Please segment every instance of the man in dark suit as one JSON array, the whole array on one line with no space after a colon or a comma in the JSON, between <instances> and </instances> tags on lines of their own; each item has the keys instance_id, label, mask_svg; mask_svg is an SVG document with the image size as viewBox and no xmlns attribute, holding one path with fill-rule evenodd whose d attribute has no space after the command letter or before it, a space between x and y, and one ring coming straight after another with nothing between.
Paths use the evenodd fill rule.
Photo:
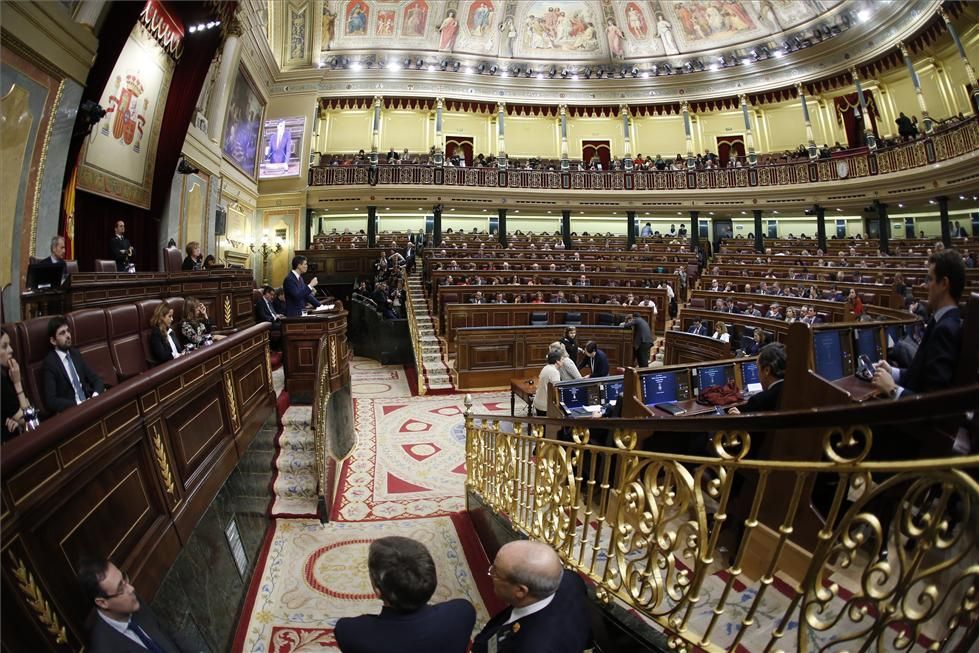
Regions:
<instances>
[{"instance_id":1,"label":"man in dark suit","mask_svg":"<svg viewBox=\"0 0 979 653\"><path fill-rule=\"evenodd\" d=\"M649 357L651 349L654 343L651 328L647 321L637 314L633 314L626 319L621 326L627 327L631 327L633 331L633 343L636 360L639 367L647 367L649 364Z\"/></svg>"},{"instance_id":2,"label":"man in dark suit","mask_svg":"<svg viewBox=\"0 0 979 653\"><path fill-rule=\"evenodd\" d=\"M270 286L264 286L262 289L262 297L255 302L255 317L257 322L268 322L273 324L273 327L277 326L279 320L286 316L277 313L273 306L274 294L274 289Z\"/></svg>"},{"instance_id":3,"label":"man in dark suit","mask_svg":"<svg viewBox=\"0 0 979 653\"><path fill-rule=\"evenodd\" d=\"M142 603L128 577L111 562L102 560L84 560L79 565L77 576L80 586L97 608L97 615L89 635L89 652L94 653L188 653L193 649L175 643L173 636L167 633L148 606Z\"/></svg>"},{"instance_id":4,"label":"man in dark suit","mask_svg":"<svg viewBox=\"0 0 979 653\"><path fill-rule=\"evenodd\" d=\"M125 232L125 222L119 219L115 224L115 228L114 235L110 238L109 249L109 257L116 261L117 271L123 272L128 270L131 265L131 258L133 254L133 248L129 240L124 236Z\"/></svg>"},{"instance_id":5,"label":"man in dark suit","mask_svg":"<svg viewBox=\"0 0 979 653\"><path fill-rule=\"evenodd\" d=\"M759 352L757 364L759 378L763 391L751 396L740 411L736 406L729 409L727 414L733 414L775 411L780 409L781 401L781 394L786 366L786 351L784 345L776 342L763 346Z\"/></svg>"},{"instance_id":6,"label":"man in dark suit","mask_svg":"<svg viewBox=\"0 0 979 653\"><path fill-rule=\"evenodd\" d=\"M315 297L313 291L319 280L315 277L307 284L302 277L308 269L308 262L305 256L297 255L292 260L292 270L283 281L283 288L286 300L286 317L299 317L308 304L318 307L320 303Z\"/></svg>"},{"instance_id":7,"label":"man in dark suit","mask_svg":"<svg viewBox=\"0 0 979 653\"><path fill-rule=\"evenodd\" d=\"M78 404L105 391L104 382L85 363L77 349L71 347L72 335L64 317L58 316L51 319L48 324L49 340L54 349L47 354L42 363L44 394L44 403L50 412L58 413Z\"/></svg>"},{"instance_id":8,"label":"man in dark suit","mask_svg":"<svg viewBox=\"0 0 979 653\"><path fill-rule=\"evenodd\" d=\"M409 538L390 536L373 541L369 547L368 568L373 590L384 603L380 614L338 619L335 629L335 636L340 649L345 653L385 653L396 649L400 653L465 653L476 617L472 604L461 598L434 605L427 605L437 586L436 567L425 545Z\"/></svg>"},{"instance_id":9,"label":"man in dark suit","mask_svg":"<svg viewBox=\"0 0 979 653\"><path fill-rule=\"evenodd\" d=\"M962 326L958 303L965 285L965 268L961 257L957 251L949 249L933 254L929 259L929 269L927 277L928 306L932 313L919 346L910 366L906 369L895 368L883 360L877 363L873 383L881 393L892 398L898 398L906 394L914 394L945 389L951 386L960 354L962 339Z\"/></svg>"},{"instance_id":10,"label":"man in dark suit","mask_svg":"<svg viewBox=\"0 0 979 653\"><path fill-rule=\"evenodd\" d=\"M550 546L542 542L527 540L518 540L506 544L499 550L489 571L496 596L510 606L492 618L473 641L472 653L486 653L491 650L500 653L580 653L591 645L591 633L587 591L584 582L576 573L564 570L559 557Z\"/></svg>"},{"instance_id":11,"label":"man in dark suit","mask_svg":"<svg viewBox=\"0 0 979 653\"><path fill-rule=\"evenodd\" d=\"M708 334L706 326L705 327L700 319L696 319L688 330L688 334L689 333L697 335L707 336Z\"/></svg>"},{"instance_id":12,"label":"man in dark suit","mask_svg":"<svg viewBox=\"0 0 979 653\"><path fill-rule=\"evenodd\" d=\"M586 345L584 350L590 361L589 365L591 369L590 377L595 378L609 376L609 364L607 356L603 351L598 348L597 344L593 341L589 341Z\"/></svg>"}]
</instances>

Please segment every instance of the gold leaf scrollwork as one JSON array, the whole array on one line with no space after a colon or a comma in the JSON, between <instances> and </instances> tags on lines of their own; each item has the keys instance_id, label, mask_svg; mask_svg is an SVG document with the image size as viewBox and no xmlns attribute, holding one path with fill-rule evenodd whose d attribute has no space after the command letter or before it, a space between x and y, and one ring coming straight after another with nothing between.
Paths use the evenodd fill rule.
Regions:
<instances>
[{"instance_id":1,"label":"gold leaf scrollwork","mask_svg":"<svg viewBox=\"0 0 979 653\"><path fill-rule=\"evenodd\" d=\"M232 326L232 307L230 297L226 296L224 299L224 317L226 326Z\"/></svg>"},{"instance_id":2,"label":"gold leaf scrollwork","mask_svg":"<svg viewBox=\"0 0 979 653\"><path fill-rule=\"evenodd\" d=\"M615 429L613 435L613 439L617 447L621 449L633 450L638 442L638 436L636 430L631 430Z\"/></svg>"},{"instance_id":3,"label":"gold leaf scrollwork","mask_svg":"<svg viewBox=\"0 0 979 653\"><path fill-rule=\"evenodd\" d=\"M60 622L57 615L48 602L25 563L11 552L10 557L12 564L13 574L18 586L26 601L38 620L48 633L52 635L58 644L66 644L68 641L66 629Z\"/></svg>"},{"instance_id":4,"label":"gold leaf scrollwork","mask_svg":"<svg viewBox=\"0 0 979 653\"><path fill-rule=\"evenodd\" d=\"M231 416L233 428L237 431L240 426L237 404L233 380L230 373L226 373L225 376L225 384Z\"/></svg>"},{"instance_id":5,"label":"gold leaf scrollwork","mask_svg":"<svg viewBox=\"0 0 979 653\"><path fill-rule=\"evenodd\" d=\"M330 359L331 369L336 373L339 371L336 342L335 338L331 337L330 340Z\"/></svg>"},{"instance_id":6,"label":"gold leaf scrollwork","mask_svg":"<svg viewBox=\"0 0 979 653\"><path fill-rule=\"evenodd\" d=\"M751 442L750 435L744 431L718 431L713 435L712 442L714 449L719 457L725 460L742 460L746 456L750 449Z\"/></svg>"},{"instance_id":7,"label":"gold leaf scrollwork","mask_svg":"<svg viewBox=\"0 0 979 653\"><path fill-rule=\"evenodd\" d=\"M862 462L869 453L873 441L872 430L866 425L854 425L847 427L833 427L826 430L823 435L822 442L823 451L826 457L839 464L848 464Z\"/></svg>"},{"instance_id":8,"label":"gold leaf scrollwork","mask_svg":"<svg viewBox=\"0 0 979 653\"><path fill-rule=\"evenodd\" d=\"M159 424L155 424L152 428L155 459L158 465L163 483L168 494L176 498L175 487L160 429Z\"/></svg>"},{"instance_id":9,"label":"gold leaf scrollwork","mask_svg":"<svg viewBox=\"0 0 979 653\"><path fill-rule=\"evenodd\" d=\"M270 356L270 351L267 343L266 342L265 355L265 360L267 376L268 384L271 391L274 387L274 386Z\"/></svg>"}]
</instances>

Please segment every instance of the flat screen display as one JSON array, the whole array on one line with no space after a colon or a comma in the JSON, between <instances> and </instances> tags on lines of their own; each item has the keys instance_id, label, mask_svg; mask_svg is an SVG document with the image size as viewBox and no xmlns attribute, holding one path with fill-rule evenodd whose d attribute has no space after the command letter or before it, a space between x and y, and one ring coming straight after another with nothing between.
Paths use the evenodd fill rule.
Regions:
<instances>
[{"instance_id":1,"label":"flat screen display","mask_svg":"<svg viewBox=\"0 0 979 653\"><path fill-rule=\"evenodd\" d=\"M642 377L643 400L644 404L649 405L666 402L677 401L677 389L676 374L671 372L669 373L658 373L648 374Z\"/></svg>"},{"instance_id":2,"label":"flat screen display","mask_svg":"<svg viewBox=\"0 0 979 653\"><path fill-rule=\"evenodd\" d=\"M758 392L763 389L760 380L757 361L752 361L741 364L742 384L742 388L748 392Z\"/></svg>"},{"instance_id":3,"label":"flat screen display","mask_svg":"<svg viewBox=\"0 0 979 653\"><path fill-rule=\"evenodd\" d=\"M818 331L814 333L813 338L814 357L816 372L825 379L832 381L845 377L843 353L839 331Z\"/></svg>"},{"instance_id":4,"label":"flat screen display","mask_svg":"<svg viewBox=\"0 0 979 653\"><path fill-rule=\"evenodd\" d=\"M585 406L601 405L599 386L595 384L577 385L565 387L558 387L559 397L560 403L569 409Z\"/></svg>"},{"instance_id":5,"label":"flat screen display","mask_svg":"<svg viewBox=\"0 0 979 653\"><path fill-rule=\"evenodd\" d=\"M608 403L616 400L623 389L624 382L620 380L605 383L603 387L603 403Z\"/></svg>"},{"instance_id":6,"label":"flat screen display","mask_svg":"<svg viewBox=\"0 0 979 653\"><path fill-rule=\"evenodd\" d=\"M857 356L865 355L873 362L878 362L881 357L879 338L879 329L874 329L867 328L863 329L854 329L854 335L855 347Z\"/></svg>"},{"instance_id":7,"label":"flat screen display","mask_svg":"<svg viewBox=\"0 0 979 653\"><path fill-rule=\"evenodd\" d=\"M723 386L730 382L734 382L734 364L697 368L698 384L698 388L702 391L707 388L714 386Z\"/></svg>"},{"instance_id":8,"label":"flat screen display","mask_svg":"<svg viewBox=\"0 0 979 653\"><path fill-rule=\"evenodd\" d=\"M263 179L300 176L300 159L303 148L303 139L305 128L305 116L269 119L264 122L259 168L259 178Z\"/></svg>"}]
</instances>

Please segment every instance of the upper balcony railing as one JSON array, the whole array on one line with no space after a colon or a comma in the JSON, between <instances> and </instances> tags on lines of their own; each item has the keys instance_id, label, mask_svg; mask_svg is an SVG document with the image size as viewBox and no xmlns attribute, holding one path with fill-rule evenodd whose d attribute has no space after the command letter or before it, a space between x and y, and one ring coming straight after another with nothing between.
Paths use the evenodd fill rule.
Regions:
<instances>
[{"instance_id":1,"label":"upper balcony railing","mask_svg":"<svg viewBox=\"0 0 979 653\"><path fill-rule=\"evenodd\" d=\"M979 150L979 119L970 118L931 136L871 153L864 151L831 158L746 167L705 170L635 170L631 171L535 170L489 167L473 168L425 165L380 165L375 167L363 165L315 167L309 169L308 184L315 187L362 185L440 185L473 188L501 188L535 190L626 191L653 192L657 191L714 190L832 183L847 179L871 177L920 168Z\"/></svg>"}]
</instances>

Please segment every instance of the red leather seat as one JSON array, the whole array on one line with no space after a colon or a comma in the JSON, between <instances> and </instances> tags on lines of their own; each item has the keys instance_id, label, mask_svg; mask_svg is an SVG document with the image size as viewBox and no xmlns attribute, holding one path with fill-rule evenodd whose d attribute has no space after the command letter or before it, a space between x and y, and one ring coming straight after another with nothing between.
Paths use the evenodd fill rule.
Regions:
<instances>
[{"instance_id":1,"label":"red leather seat","mask_svg":"<svg viewBox=\"0 0 979 653\"><path fill-rule=\"evenodd\" d=\"M183 319L185 299L182 297L170 297L166 299L166 301L174 311L174 323L175 325Z\"/></svg>"},{"instance_id":2,"label":"red leather seat","mask_svg":"<svg viewBox=\"0 0 979 653\"><path fill-rule=\"evenodd\" d=\"M139 312L135 304L113 306L105 309L110 351L114 365L120 380L125 380L148 370L148 352L143 343L140 325Z\"/></svg>"},{"instance_id":3,"label":"red leather seat","mask_svg":"<svg viewBox=\"0 0 979 653\"><path fill-rule=\"evenodd\" d=\"M73 345L79 349L85 362L102 380L107 386L116 386L119 382L109 346L109 333L104 309L85 309L70 313L66 316L73 338Z\"/></svg>"},{"instance_id":4,"label":"red leather seat","mask_svg":"<svg viewBox=\"0 0 979 653\"><path fill-rule=\"evenodd\" d=\"M183 257L180 250L175 247L168 247L163 249L163 255L164 271L168 273L174 273L181 272L181 266L183 261Z\"/></svg>"}]
</instances>

